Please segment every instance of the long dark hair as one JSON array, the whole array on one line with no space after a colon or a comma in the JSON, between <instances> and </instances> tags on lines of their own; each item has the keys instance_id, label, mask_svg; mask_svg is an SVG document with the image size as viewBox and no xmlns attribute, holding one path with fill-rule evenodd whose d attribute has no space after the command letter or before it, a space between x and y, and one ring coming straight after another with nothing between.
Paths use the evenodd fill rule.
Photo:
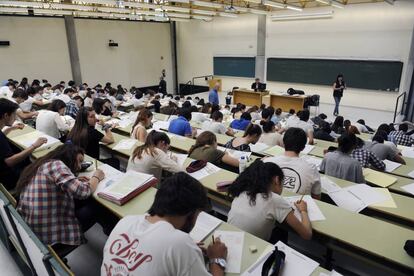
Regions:
<instances>
[{"instance_id":1,"label":"long dark hair","mask_svg":"<svg viewBox=\"0 0 414 276\"><path fill-rule=\"evenodd\" d=\"M76 117L74 126L67 136L67 140L70 140L74 145L82 147L84 149L86 149L88 145L88 128L90 127L88 123L88 116L89 112L93 112L94 110L90 107L81 107L78 112Z\"/></svg>"},{"instance_id":2,"label":"long dark hair","mask_svg":"<svg viewBox=\"0 0 414 276\"><path fill-rule=\"evenodd\" d=\"M339 78L342 78L342 84L344 84L345 83L344 78L342 74L338 74L336 80L336 85L339 86L340 86L341 83L339 82Z\"/></svg>"},{"instance_id":3,"label":"long dark hair","mask_svg":"<svg viewBox=\"0 0 414 276\"><path fill-rule=\"evenodd\" d=\"M153 158L156 153L155 151L156 145L160 142L164 142L169 145L170 144L170 140L167 134L163 132L158 132L154 130L148 134L145 142L144 145L143 145L136 147L132 154L131 159L133 160L136 158L141 159L144 152L152 156Z\"/></svg>"},{"instance_id":4,"label":"long dark hair","mask_svg":"<svg viewBox=\"0 0 414 276\"><path fill-rule=\"evenodd\" d=\"M65 144L58 147L44 156L38 159L23 170L22 174L21 174L16 186L16 193L20 194L23 190L30 182L36 174L40 166L52 160L59 160L63 162L73 173L75 173L77 160L77 154L84 154L84 150L77 146L70 144Z\"/></svg>"},{"instance_id":5,"label":"long dark hair","mask_svg":"<svg viewBox=\"0 0 414 276\"><path fill-rule=\"evenodd\" d=\"M270 190L273 178L277 176L279 177L280 183L283 183L284 174L278 165L271 162L267 162L265 163L258 159L242 172L236 179L233 184L229 186L228 193L231 197L237 197L245 191L250 199L250 205L253 206L256 204L256 198L257 194L262 194L263 198L265 199L269 198L271 192Z\"/></svg>"},{"instance_id":6,"label":"long dark hair","mask_svg":"<svg viewBox=\"0 0 414 276\"><path fill-rule=\"evenodd\" d=\"M62 100L56 99L57 100L53 100L50 104L49 103L48 110L56 112L59 112L59 110L66 107L65 101L64 103Z\"/></svg>"},{"instance_id":7,"label":"long dark hair","mask_svg":"<svg viewBox=\"0 0 414 276\"><path fill-rule=\"evenodd\" d=\"M191 154L195 149L206 146L207 145L212 145L216 143L217 141L216 135L213 132L209 131L203 131L197 138L195 144L191 147L189 151L189 155L191 155Z\"/></svg>"},{"instance_id":8,"label":"long dark hair","mask_svg":"<svg viewBox=\"0 0 414 276\"><path fill-rule=\"evenodd\" d=\"M132 133L136 125L137 126L140 122L144 122L147 118L149 118L153 117L153 113L149 110L145 108L139 112L139 113L133 126L132 127L131 133Z\"/></svg>"},{"instance_id":9,"label":"long dark hair","mask_svg":"<svg viewBox=\"0 0 414 276\"><path fill-rule=\"evenodd\" d=\"M247 127L243 135L243 137L251 136L255 136L255 135L260 137L262 133L262 130L259 125L254 124L250 123Z\"/></svg>"}]
</instances>

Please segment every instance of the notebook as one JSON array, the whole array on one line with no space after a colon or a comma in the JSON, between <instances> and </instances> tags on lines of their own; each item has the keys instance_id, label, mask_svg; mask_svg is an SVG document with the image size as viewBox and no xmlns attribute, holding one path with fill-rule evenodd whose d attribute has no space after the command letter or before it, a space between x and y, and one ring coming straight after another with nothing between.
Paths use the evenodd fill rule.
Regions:
<instances>
[{"instance_id":1,"label":"notebook","mask_svg":"<svg viewBox=\"0 0 414 276\"><path fill-rule=\"evenodd\" d=\"M384 173L380 172L367 168L366 167L363 171L364 179L368 182L384 188L388 187L393 184L398 180L394 177Z\"/></svg>"}]
</instances>

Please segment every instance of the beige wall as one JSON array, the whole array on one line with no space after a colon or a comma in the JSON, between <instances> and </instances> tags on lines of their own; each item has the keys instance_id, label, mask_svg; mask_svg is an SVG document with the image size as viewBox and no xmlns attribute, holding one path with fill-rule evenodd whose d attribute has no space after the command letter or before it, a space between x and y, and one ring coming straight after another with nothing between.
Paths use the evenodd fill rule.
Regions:
<instances>
[{"instance_id":1,"label":"beige wall","mask_svg":"<svg viewBox=\"0 0 414 276\"><path fill-rule=\"evenodd\" d=\"M267 27L266 57L295 57L318 58L396 60L404 62L404 66L400 91L408 91L413 68L413 60L409 60L409 55L414 23L414 1L397 1L394 6L383 3L350 6L343 9L335 9L334 19L279 22L273 22L268 18ZM257 17L250 15L233 19L219 18L210 23L202 22L197 24L179 23L178 40L178 68L179 82L190 80L192 76L202 73L207 74L213 74L213 56L227 55L242 56L256 56ZM398 93L391 93L349 88L341 104L383 110L393 110ZM317 93L321 95L321 101L325 103L333 103L331 86L324 86L287 83L268 82L268 89L272 91L286 91L290 86L302 90L309 94ZM234 86L249 87L252 79L222 77L224 89L230 89Z\"/></svg>"},{"instance_id":2,"label":"beige wall","mask_svg":"<svg viewBox=\"0 0 414 276\"><path fill-rule=\"evenodd\" d=\"M14 17L5 16L0 16L0 40L8 40L12 44L8 47L0 47L0 81L12 78L20 81L22 77L27 77L31 80L35 78L45 78L52 82L57 82L60 80L69 80L71 77L71 69L64 23L63 19L55 18Z\"/></svg>"}]
</instances>

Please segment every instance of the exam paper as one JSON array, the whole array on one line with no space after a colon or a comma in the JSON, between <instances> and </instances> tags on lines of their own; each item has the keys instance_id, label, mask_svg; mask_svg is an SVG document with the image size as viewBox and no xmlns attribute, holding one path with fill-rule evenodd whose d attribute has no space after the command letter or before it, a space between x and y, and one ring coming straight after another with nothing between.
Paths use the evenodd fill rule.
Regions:
<instances>
[{"instance_id":1,"label":"exam paper","mask_svg":"<svg viewBox=\"0 0 414 276\"><path fill-rule=\"evenodd\" d=\"M319 266L319 263L302 254L280 241L276 245L279 251L283 251L285 254L285 260L282 272L282 276L295 276L300 275L302 276L311 275L314 270Z\"/></svg>"},{"instance_id":2,"label":"exam paper","mask_svg":"<svg viewBox=\"0 0 414 276\"><path fill-rule=\"evenodd\" d=\"M251 152L247 152L235 150L224 148L226 147L218 146L217 149L222 150L220 151L226 152L232 157L238 160L239 160L241 156L244 156L248 158L250 157L252 153Z\"/></svg>"},{"instance_id":3,"label":"exam paper","mask_svg":"<svg viewBox=\"0 0 414 276\"><path fill-rule=\"evenodd\" d=\"M309 220L312 221L318 221L327 219L325 217L317 205L312 197L308 195L304 195L303 199L307 204ZM298 201L303 196L293 196L291 197L284 197L290 204L294 210L294 215L299 219L297 220L302 221L302 219L301 215L299 211L294 204L294 202Z\"/></svg>"},{"instance_id":4,"label":"exam paper","mask_svg":"<svg viewBox=\"0 0 414 276\"><path fill-rule=\"evenodd\" d=\"M401 152L401 153L403 157L414 158L414 148L410 148L408 149L403 149Z\"/></svg>"},{"instance_id":5,"label":"exam paper","mask_svg":"<svg viewBox=\"0 0 414 276\"><path fill-rule=\"evenodd\" d=\"M156 121L155 123L154 121L152 128L155 130L159 131L161 129L168 130L169 126L169 122L165 121Z\"/></svg>"},{"instance_id":6,"label":"exam paper","mask_svg":"<svg viewBox=\"0 0 414 276\"><path fill-rule=\"evenodd\" d=\"M341 187L339 186L327 177L326 176L322 176L321 179L321 183L322 189L323 189L329 194L333 192L340 191L341 189Z\"/></svg>"},{"instance_id":7,"label":"exam paper","mask_svg":"<svg viewBox=\"0 0 414 276\"><path fill-rule=\"evenodd\" d=\"M260 153L265 150L269 148L270 148L270 146L266 144L262 143L257 143L255 144L249 144L251 151L254 152Z\"/></svg>"},{"instance_id":8,"label":"exam paper","mask_svg":"<svg viewBox=\"0 0 414 276\"><path fill-rule=\"evenodd\" d=\"M385 162L386 167L385 171L387 172L391 172L393 171L402 165L403 164L398 163L388 160L383 160L384 164Z\"/></svg>"},{"instance_id":9,"label":"exam paper","mask_svg":"<svg viewBox=\"0 0 414 276\"><path fill-rule=\"evenodd\" d=\"M409 193L413 194L414 196L414 183L410 184L409 184L401 187L401 188Z\"/></svg>"},{"instance_id":10,"label":"exam paper","mask_svg":"<svg viewBox=\"0 0 414 276\"><path fill-rule=\"evenodd\" d=\"M241 265L243 249L244 241L244 232L232 231L214 231L214 238L220 238L221 242L222 242L226 245L228 250L227 259L227 265L225 271L227 273L241 273Z\"/></svg>"},{"instance_id":11,"label":"exam paper","mask_svg":"<svg viewBox=\"0 0 414 276\"><path fill-rule=\"evenodd\" d=\"M264 153L272 156L278 156L283 154L285 150L284 148L276 145L277 146L274 146L265 150Z\"/></svg>"},{"instance_id":12,"label":"exam paper","mask_svg":"<svg viewBox=\"0 0 414 276\"><path fill-rule=\"evenodd\" d=\"M53 145L60 142L59 140L42 132L36 130L25 134L21 135L13 139L17 142L21 144L26 148L30 147L38 138L42 137L47 139L47 142L40 147L35 150L35 152L38 151L49 148Z\"/></svg>"},{"instance_id":13,"label":"exam paper","mask_svg":"<svg viewBox=\"0 0 414 276\"><path fill-rule=\"evenodd\" d=\"M315 146L307 144L306 144L304 149L301 153L305 154L309 154L314 148Z\"/></svg>"},{"instance_id":14,"label":"exam paper","mask_svg":"<svg viewBox=\"0 0 414 276\"><path fill-rule=\"evenodd\" d=\"M197 243L202 241L220 225L222 221L219 219L212 216L205 212L201 212L198 216L196 223L194 227L190 233L191 238Z\"/></svg>"},{"instance_id":15,"label":"exam paper","mask_svg":"<svg viewBox=\"0 0 414 276\"><path fill-rule=\"evenodd\" d=\"M123 139L117 143L113 148L113 150L128 150L134 147L137 142L137 140L133 139Z\"/></svg>"},{"instance_id":16,"label":"exam paper","mask_svg":"<svg viewBox=\"0 0 414 276\"><path fill-rule=\"evenodd\" d=\"M200 170L197 171L189 174L191 176L198 180L200 180L203 178L216 173L220 171L220 168L208 162L206 166Z\"/></svg>"},{"instance_id":17,"label":"exam paper","mask_svg":"<svg viewBox=\"0 0 414 276\"><path fill-rule=\"evenodd\" d=\"M348 191L364 202L365 204L369 206L369 205L378 203L383 202L387 200L387 196L382 193L377 191L373 188L365 184L358 184L350 186L349 186L343 189Z\"/></svg>"},{"instance_id":18,"label":"exam paper","mask_svg":"<svg viewBox=\"0 0 414 276\"><path fill-rule=\"evenodd\" d=\"M393 208L397 208L397 206L391 194L388 189L384 188L372 188L377 192L383 194L387 199L384 201L378 203L372 204L369 206L376 207L380 207Z\"/></svg>"},{"instance_id":19,"label":"exam paper","mask_svg":"<svg viewBox=\"0 0 414 276\"><path fill-rule=\"evenodd\" d=\"M111 166L106 164L101 164L98 168L104 172L105 176L103 180L99 183L96 190L93 194L96 194L100 192L114 183L118 178L122 177L123 173L122 172L117 170ZM94 164L88 168L88 171L79 173L79 176L85 176L90 178L93 176L95 169L95 164Z\"/></svg>"},{"instance_id":20,"label":"exam paper","mask_svg":"<svg viewBox=\"0 0 414 276\"><path fill-rule=\"evenodd\" d=\"M359 198L349 191L344 189L340 190L335 192L330 193L329 195L333 201L334 201L337 206L350 211L353 212L358 213L368 206Z\"/></svg>"},{"instance_id":21,"label":"exam paper","mask_svg":"<svg viewBox=\"0 0 414 276\"><path fill-rule=\"evenodd\" d=\"M188 157L188 155L187 154L171 153L171 156L176 158L177 160L177 162L183 169L185 161Z\"/></svg>"},{"instance_id":22,"label":"exam paper","mask_svg":"<svg viewBox=\"0 0 414 276\"><path fill-rule=\"evenodd\" d=\"M147 183L153 176L149 174L140 173L135 171L128 171L119 178L117 179L116 183L114 183L102 191L103 192L112 196L117 199L121 199L140 187Z\"/></svg>"},{"instance_id":23,"label":"exam paper","mask_svg":"<svg viewBox=\"0 0 414 276\"><path fill-rule=\"evenodd\" d=\"M414 178L414 170L409 173L408 174L409 177Z\"/></svg>"}]
</instances>

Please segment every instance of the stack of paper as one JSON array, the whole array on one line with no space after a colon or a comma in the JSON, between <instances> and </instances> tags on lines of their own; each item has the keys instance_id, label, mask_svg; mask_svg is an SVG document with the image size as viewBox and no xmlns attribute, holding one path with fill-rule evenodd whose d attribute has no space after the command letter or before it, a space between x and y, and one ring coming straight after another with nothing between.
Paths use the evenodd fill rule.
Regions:
<instances>
[{"instance_id":1,"label":"stack of paper","mask_svg":"<svg viewBox=\"0 0 414 276\"><path fill-rule=\"evenodd\" d=\"M123 139L117 143L113 148L113 150L118 150L116 151L125 150L129 150L133 148L136 145L137 141L138 140L132 139Z\"/></svg>"},{"instance_id":2,"label":"stack of paper","mask_svg":"<svg viewBox=\"0 0 414 276\"><path fill-rule=\"evenodd\" d=\"M269 145L262 143L258 143L254 144L249 144L250 148L252 152L260 153L267 149L271 148L270 147Z\"/></svg>"},{"instance_id":3,"label":"stack of paper","mask_svg":"<svg viewBox=\"0 0 414 276\"><path fill-rule=\"evenodd\" d=\"M403 164L398 163L388 160L384 160L383 162L385 163L386 167L386 169L384 169L388 172L392 172L393 171L402 165Z\"/></svg>"},{"instance_id":4,"label":"stack of paper","mask_svg":"<svg viewBox=\"0 0 414 276\"><path fill-rule=\"evenodd\" d=\"M216 173L220 171L221 169L213 164L208 162L206 166L203 168L193 173L190 173L191 176L198 180L200 180L203 178Z\"/></svg>"},{"instance_id":5,"label":"stack of paper","mask_svg":"<svg viewBox=\"0 0 414 276\"><path fill-rule=\"evenodd\" d=\"M284 148L276 145L277 146L274 146L265 150L264 150L263 154L264 153L271 156L278 156L283 154L285 150Z\"/></svg>"},{"instance_id":6,"label":"stack of paper","mask_svg":"<svg viewBox=\"0 0 414 276\"><path fill-rule=\"evenodd\" d=\"M328 178L329 177L323 176L321 178L321 183L322 189L323 189L329 194L333 192L337 192L337 191L341 190L341 187L340 187L335 183Z\"/></svg>"},{"instance_id":7,"label":"stack of paper","mask_svg":"<svg viewBox=\"0 0 414 276\"><path fill-rule=\"evenodd\" d=\"M400 187L409 193L410 193L414 195L414 183L410 184Z\"/></svg>"},{"instance_id":8,"label":"stack of paper","mask_svg":"<svg viewBox=\"0 0 414 276\"><path fill-rule=\"evenodd\" d=\"M308 214L310 222L311 221L317 221L324 220L326 219L320 209L317 205L312 197L308 195L305 195L302 200L306 202L307 204ZM300 200L301 196L293 196L291 197L285 197L285 198L291 205L294 210L294 214L298 219L298 220L302 221L302 218L300 212L293 203L297 201Z\"/></svg>"},{"instance_id":9,"label":"stack of paper","mask_svg":"<svg viewBox=\"0 0 414 276\"><path fill-rule=\"evenodd\" d=\"M387 174L383 173L367 168L364 168L363 173L364 177L367 182L374 184L381 187L385 188L393 184L397 181L397 178L391 176Z\"/></svg>"},{"instance_id":10,"label":"stack of paper","mask_svg":"<svg viewBox=\"0 0 414 276\"><path fill-rule=\"evenodd\" d=\"M198 243L202 241L220 225L222 221L219 219L204 212L201 212L198 217L196 223L194 227L190 233L190 235L194 241Z\"/></svg>"},{"instance_id":11,"label":"stack of paper","mask_svg":"<svg viewBox=\"0 0 414 276\"><path fill-rule=\"evenodd\" d=\"M344 209L349 210L349 211L358 213L368 206L359 198L349 191L342 189L341 190L334 192L330 193L329 195L336 205Z\"/></svg>"},{"instance_id":12,"label":"stack of paper","mask_svg":"<svg viewBox=\"0 0 414 276\"><path fill-rule=\"evenodd\" d=\"M226 245L228 250L227 259L227 265L225 269L225 273L241 273L241 265L243 249L244 241L244 232L232 231L215 231L214 236L216 238L220 238L221 242L222 242Z\"/></svg>"},{"instance_id":13,"label":"stack of paper","mask_svg":"<svg viewBox=\"0 0 414 276\"><path fill-rule=\"evenodd\" d=\"M358 184L350 186L349 186L343 189L348 191L361 200L368 206L374 204L386 201L387 200L387 196L382 193L377 191L373 188L365 184Z\"/></svg>"},{"instance_id":14,"label":"stack of paper","mask_svg":"<svg viewBox=\"0 0 414 276\"><path fill-rule=\"evenodd\" d=\"M14 141L20 144L25 148L27 148L31 146L37 139L42 137L47 139L47 142L40 147L35 150L38 151L45 149L51 148L51 146L60 142L59 140L53 137L39 131L35 130L26 134L24 134L14 138Z\"/></svg>"},{"instance_id":15,"label":"stack of paper","mask_svg":"<svg viewBox=\"0 0 414 276\"><path fill-rule=\"evenodd\" d=\"M309 154L314 148L315 146L307 144L306 145L304 149L301 153L305 154Z\"/></svg>"}]
</instances>

